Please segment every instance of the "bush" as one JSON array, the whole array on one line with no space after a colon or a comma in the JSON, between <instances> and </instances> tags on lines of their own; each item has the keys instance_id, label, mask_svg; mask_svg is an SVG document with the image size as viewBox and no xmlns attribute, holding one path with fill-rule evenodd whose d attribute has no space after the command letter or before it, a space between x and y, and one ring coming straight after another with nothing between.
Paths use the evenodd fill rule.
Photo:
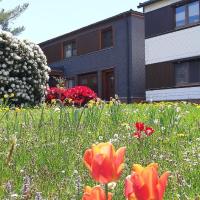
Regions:
<instances>
[{"instance_id":1,"label":"bush","mask_svg":"<svg viewBox=\"0 0 200 200\"><path fill-rule=\"evenodd\" d=\"M39 46L33 43L26 40L20 40L15 37L10 33L2 31L0 33L0 98L13 95L14 97L8 101L9 103L18 104L37 104L45 100L45 94L47 83L49 77L48 73L50 69L47 65L46 58L43 53Z\"/></svg>"},{"instance_id":2,"label":"bush","mask_svg":"<svg viewBox=\"0 0 200 200\"><path fill-rule=\"evenodd\" d=\"M70 102L77 106L83 106L89 102L91 100L95 100L97 97L96 93L92 90L89 88L85 86L78 86L68 89L58 88L52 87L54 88L49 88L48 91L46 98L46 101L50 103L51 103L52 100L60 100L63 104L68 105Z\"/></svg>"}]
</instances>

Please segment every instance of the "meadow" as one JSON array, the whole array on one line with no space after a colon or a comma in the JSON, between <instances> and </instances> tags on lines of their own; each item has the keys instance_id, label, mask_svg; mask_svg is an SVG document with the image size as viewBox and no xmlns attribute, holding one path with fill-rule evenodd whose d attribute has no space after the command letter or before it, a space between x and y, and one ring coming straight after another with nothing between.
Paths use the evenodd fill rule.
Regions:
<instances>
[{"instance_id":1,"label":"meadow","mask_svg":"<svg viewBox=\"0 0 200 200\"><path fill-rule=\"evenodd\" d=\"M166 171L171 171L168 182L164 199L169 200L198 200L200 197L200 106L198 105L183 102L179 103L167 103L131 104L129 105L116 102L111 102L107 104L91 105L87 108L65 107L56 105L52 106L43 106L31 108L8 108L5 106L0 106L0 199L49 199L78 200L82 198L83 190L86 185L91 186L99 185L90 176L88 171L83 163L83 158L84 152L94 144L110 141L117 148L126 146L125 165L123 172L114 189L110 191L114 194L113 200L124 200L124 180L126 176L130 174L132 165L137 163L145 166L150 163L155 162L159 164L159 173L161 174ZM139 140L133 136L136 122L142 122L156 130L151 136L143 138Z\"/></svg>"}]
</instances>

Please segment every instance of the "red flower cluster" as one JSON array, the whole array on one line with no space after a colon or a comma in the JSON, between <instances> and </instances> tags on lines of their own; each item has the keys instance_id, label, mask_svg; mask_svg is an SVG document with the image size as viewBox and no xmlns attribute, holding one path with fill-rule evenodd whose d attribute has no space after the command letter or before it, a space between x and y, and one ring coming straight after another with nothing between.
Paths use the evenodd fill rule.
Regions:
<instances>
[{"instance_id":1,"label":"red flower cluster","mask_svg":"<svg viewBox=\"0 0 200 200\"><path fill-rule=\"evenodd\" d=\"M145 125L144 123L140 122L136 122L135 124L136 132L133 133L133 136L139 139L140 138L142 137L142 133L143 133L147 136L151 136L154 132L154 129L150 127L146 126Z\"/></svg>"},{"instance_id":2,"label":"red flower cluster","mask_svg":"<svg viewBox=\"0 0 200 200\"><path fill-rule=\"evenodd\" d=\"M54 100L59 100L65 105L71 102L75 105L82 106L89 102L90 100L98 98L95 92L89 88L85 86L76 86L76 87L68 89L60 88L53 87L48 89L46 97L46 102L51 103L53 99Z\"/></svg>"}]
</instances>

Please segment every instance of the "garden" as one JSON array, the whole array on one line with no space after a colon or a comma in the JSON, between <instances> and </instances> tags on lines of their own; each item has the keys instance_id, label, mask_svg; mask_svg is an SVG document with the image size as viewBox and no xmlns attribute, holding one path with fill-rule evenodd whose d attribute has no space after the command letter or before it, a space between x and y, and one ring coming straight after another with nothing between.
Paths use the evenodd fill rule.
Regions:
<instances>
[{"instance_id":1,"label":"garden","mask_svg":"<svg viewBox=\"0 0 200 200\"><path fill-rule=\"evenodd\" d=\"M20 108L10 109L5 107L1 107L0 112L0 128L1 126L0 149L1 158L0 161L0 172L1 176L0 185L0 199L16 198L33 199L37 196L46 199L81 199L86 186L94 187L100 184L104 190L104 182L112 180L108 189L113 195L112 199L125 199L124 194L124 183L127 176L131 174L133 164L139 164L145 167L153 162L159 164L159 176L169 170L168 184L166 190L164 199L198 199L200 194L199 192L200 160L200 137L199 133L200 123L200 106L191 104L179 103L131 104L133 105L120 104L114 101L112 101L107 104L101 103L97 104L91 103L89 107L78 108L74 107L64 107L55 105L50 107L45 105L40 107L28 108ZM85 165L84 156L86 157L86 151L90 149L92 145L96 145L108 142L113 145L116 150L120 148L126 147L124 158L120 161L124 163L119 176L113 177L106 179L93 179L94 175ZM141 130L141 137L137 137L137 122L143 122L145 126L151 127L154 131L148 136ZM139 124L139 129L143 130L142 124ZM84 197L86 200L95 198ZM105 173L106 177L111 175Z\"/></svg>"},{"instance_id":2,"label":"garden","mask_svg":"<svg viewBox=\"0 0 200 200\"><path fill-rule=\"evenodd\" d=\"M84 86L78 86L70 89L58 88L47 88L48 74L50 70L46 63L46 59L41 50L38 46L27 41L22 41L5 32L0 32L0 152L0 199L34 199L38 200L45 199L96 200L160 200L165 199L196 200L200 199L200 163L200 105L184 102L171 102L127 104L121 103L116 97L107 102L100 100L93 91Z\"/></svg>"}]
</instances>

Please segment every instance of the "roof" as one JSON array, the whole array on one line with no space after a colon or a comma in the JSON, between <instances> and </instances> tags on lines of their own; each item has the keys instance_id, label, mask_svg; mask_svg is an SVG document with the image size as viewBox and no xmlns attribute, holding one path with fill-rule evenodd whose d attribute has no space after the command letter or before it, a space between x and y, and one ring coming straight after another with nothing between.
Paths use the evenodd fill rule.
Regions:
<instances>
[{"instance_id":1,"label":"roof","mask_svg":"<svg viewBox=\"0 0 200 200\"><path fill-rule=\"evenodd\" d=\"M162 0L149 0L147 1L146 1L142 3L139 4L138 8L144 7L152 4L158 2Z\"/></svg>"},{"instance_id":2,"label":"roof","mask_svg":"<svg viewBox=\"0 0 200 200\"><path fill-rule=\"evenodd\" d=\"M48 40L43 42L39 43L40 46L47 44L51 42L53 42L57 40L62 39L68 36L73 36L73 35L87 30L95 27L101 25L111 22L124 17L130 16L134 16L143 17L143 13L130 9L130 10L119 14L103 20L89 25L73 31L62 35Z\"/></svg>"}]
</instances>

